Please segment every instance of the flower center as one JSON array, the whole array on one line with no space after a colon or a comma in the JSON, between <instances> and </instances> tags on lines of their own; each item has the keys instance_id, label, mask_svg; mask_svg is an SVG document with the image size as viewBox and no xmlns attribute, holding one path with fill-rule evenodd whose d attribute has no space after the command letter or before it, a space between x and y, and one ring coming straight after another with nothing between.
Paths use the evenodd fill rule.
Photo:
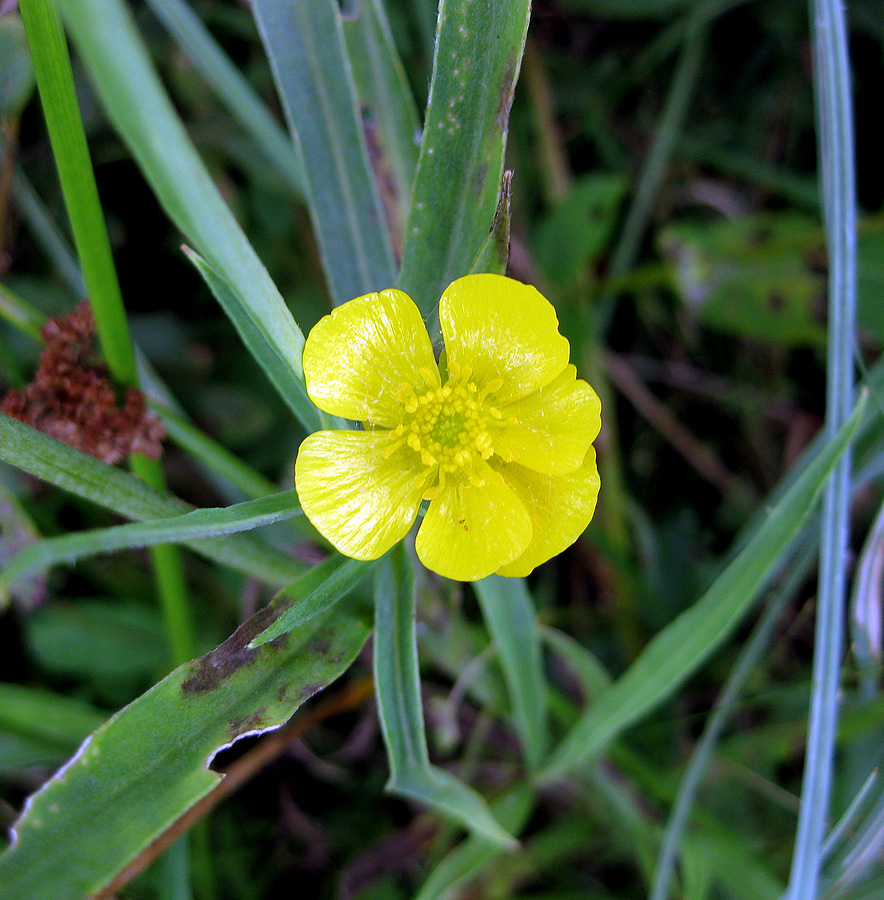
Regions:
<instances>
[{"instance_id":1,"label":"flower center","mask_svg":"<svg viewBox=\"0 0 884 900\"><path fill-rule=\"evenodd\" d=\"M450 364L451 377L442 387L430 389L418 396L411 385L405 384L397 395L403 404L403 422L391 431L385 454L388 458L404 443L417 453L425 469L419 476L420 483L429 485L423 497L432 500L441 490L446 476L470 465L476 456L486 460L494 454L488 420L501 419L501 413L486 402L486 396L502 387L499 378L480 391L470 379L471 369Z\"/></svg>"}]
</instances>

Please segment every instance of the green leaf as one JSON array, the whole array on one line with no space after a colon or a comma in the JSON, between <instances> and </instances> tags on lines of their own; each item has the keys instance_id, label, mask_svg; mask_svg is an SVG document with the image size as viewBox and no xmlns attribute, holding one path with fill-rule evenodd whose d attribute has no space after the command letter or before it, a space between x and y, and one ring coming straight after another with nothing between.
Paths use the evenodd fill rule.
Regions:
<instances>
[{"instance_id":1,"label":"green leaf","mask_svg":"<svg viewBox=\"0 0 884 900\"><path fill-rule=\"evenodd\" d=\"M488 235L470 269L470 273L492 273L505 275L508 263L510 244L510 214L513 171L507 170L502 177L497 207Z\"/></svg>"},{"instance_id":2,"label":"green leaf","mask_svg":"<svg viewBox=\"0 0 884 900\"><path fill-rule=\"evenodd\" d=\"M218 44L189 5L183 0L147 0L149 7L179 43L182 49L197 69L214 89L225 106L251 137L258 149L283 177L294 195L300 198L304 196L305 186L303 165L293 142L273 117L262 100Z\"/></svg>"},{"instance_id":3,"label":"green leaf","mask_svg":"<svg viewBox=\"0 0 884 900\"><path fill-rule=\"evenodd\" d=\"M225 280L206 260L185 245L182 250L195 267L237 330L254 358L261 366L282 395L292 377L291 362L283 358L266 339L259 326ZM304 386L299 381L299 390L286 398L289 405L296 413L299 419L310 432L320 428L319 412L307 395Z\"/></svg>"},{"instance_id":4,"label":"green leaf","mask_svg":"<svg viewBox=\"0 0 884 900\"><path fill-rule=\"evenodd\" d=\"M374 562L351 559L336 554L312 569L280 594L290 601L295 601L267 630L256 637L249 647L258 647L319 616L323 615L354 589L365 577L373 566Z\"/></svg>"},{"instance_id":5,"label":"green leaf","mask_svg":"<svg viewBox=\"0 0 884 900\"><path fill-rule=\"evenodd\" d=\"M533 600L523 579L505 578L493 575L475 583L474 587L481 606L483 617L492 637L506 679L513 715L529 766L533 769L538 768L548 746L549 740L547 714L547 689Z\"/></svg>"},{"instance_id":6,"label":"green leaf","mask_svg":"<svg viewBox=\"0 0 884 900\"><path fill-rule=\"evenodd\" d=\"M359 115L350 64L346 52L337 0L312 0L308 3L291 0L253 0L254 11L292 133L297 136L305 166L308 199L331 296L335 304L390 287L395 281L396 270L383 206L373 176Z\"/></svg>"},{"instance_id":7,"label":"green leaf","mask_svg":"<svg viewBox=\"0 0 884 900\"><path fill-rule=\"evenodd\" d=\"M181 666L97 730L69 763L34 796L14 828L14 845L0 857L0 880L5 900L79 900L98 891L179 817L215 787L223 776L207 768L216 753L242 736L271 730L286 721L304 701L339 676L351 663L370 633L365 623L347 614L336 613L334 621L312 625L256 650L247 649L249 643L280 610L268 607L244 624L226 642L202 658Z\"/></svg>"},{"instance_id":8,"label":"green leaf","mask_svg":"<svg viewBox=\"0 0 884 900\"><path fill-rule=\"evenodd\" d=\"M746 545L696 604L680 615L651 641L632 666L604 693L572 729L557 749L542 776L551 779L590 762L623 730L672 694L732 632L748 611L815 505L830 473L859 426L866 398L863 394L847 424L820 451L774 508Z\"/></svg>"},{"instance_id":9,"label":"green leaf","mask_svg":"<svg viewBox=\"0 0 884 900\"><path fill-rule=\"evenodd\" d=\"M441 0L432 81L408 225L399 287L411 296L425 314L432 310L448 283L469 272L489 232L497 205L510 107L522 57L530 7L528 0L487 0L481 4L464 0Z\"/></svg>"},{"instance_id":10,"label":"green leaf","mask_svg":"<svg viewBox=\"0 0 884 900\"><path fill-rule=\"evenodd\" d=\"M0 414L0 459L52 484L128 518L140 521L177 516L190 511L191 507L169 494L156 490L138 478L57 441L4 414ZM247 535L230 535L224 538L210 538L187 543L195 551L217 562L275 585L288 585L304 573L302 564Z\"/></svg>"},{"instance_id":11,"label":"green leaf","mask_svg":"<svg viewBox=\"0 0 884 900\"><path fill-rule=\"evenodd\" d=\"M496 861L503 862L506 858L499 845L476 834L470 837L445 856L431 872L422 886L415 900L446 900L458 896L457 889L479 873L484 868ZM492 807L495 816L511 833L519 833L524 826L533 807L533 794L529 788L521 784L493 802Z\"/></svg>"},{"instance_id":12,"label":"green leaf","mask_svg":"<svg viewBox=\"0 0 884 900\"><path fill-rule=\"evenodd\" d=\"M309 409L301 363L304 337L267 272L228 208L193 146L153 68L126 4L120 0L58 0L70 33L88 69L110 119L131 150L163 208L212 270L228 285L242 313L233 323L239 328L248 320L250 341L260 340L267 348L257 359L263 366L272 355L279 359L268 375L284 400L299 418ZM313 416L303 423L312 430Z\"/></svg>"},{"instance_id":13,"label":"green leaf","mask_svg":"<svg viewBox=\"0 0 884 900\"><path fill-rule=\"evenodd\" d=\"M396 50L382 0L361 0L356 6L353 14L343 16L342 25L355 85L370 162L386 213L395 254L401 257L419 148L420 122L405 72Z\"/></svg>"},{"instance_id":14,"label":"green leaf","mask_svg":"<svg viewBox=\"0 0 884 900\"><path fill-rule=\"evenodd\" d=\"M469 830L501 847L514 847L515 841L497 822L481 795L449 773L430 764L425 735L415 630L415 595L414 574L401 543L382 558L376 582L376 607L374 664L378 709L391 772L386 789L415 799L454 819Z\"/></svg>"},{"instance_id":15,"label":"green leaf","mask_svg":"<svg viewBox=\"0 0 884 900\"><path fill-rule=\"evenodd\" d=\"M23 578L62 562L73 562L84 557L127 549L170 543L181 543L250 530L290 518L301 513L296 491L292 489L269 497L244 502L224 508L200 508L177 516L92 530L45 539L24 549L15 556L0 575L0 603L6 597L11 585L19 578Z\"/></svg>"},{"instance_id":16,"label":"green leaf","mask_svg":"<svg viewBox=\"0 0 884 900\"><path fill-rule=\"evenodd\" d=\"M23 0L19 5L26 31L44 115L74 240L93 311L103 353L113 377L122 385L134 385L137 381L135 357L103 211L100 202L77 99L72 69L59 14L53 0Z\"/></svg>"}]
</instances>

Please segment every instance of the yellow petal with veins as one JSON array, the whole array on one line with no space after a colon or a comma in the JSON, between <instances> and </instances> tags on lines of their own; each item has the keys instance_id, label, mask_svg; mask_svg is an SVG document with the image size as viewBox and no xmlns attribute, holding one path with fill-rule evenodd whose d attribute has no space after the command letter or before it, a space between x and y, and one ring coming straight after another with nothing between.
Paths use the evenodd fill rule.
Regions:
<instances>
[{"instance_id":1,"label":"yellow petal with veins","mask_svg":"<svg viewBox=\"0 0 884 900\"><path fill-rule=\"evenodd\" d=\"M563 373L550 384L538 391L501 409L502 417L491 436L495 452L505 460L516 462L535 471L550 474L571 472L579 468L582 464L588 448L598 434L600 427L600 401L594 390L584 381L576 379L576 368L569 364Z\"/></svg>"},{"instance_id":2,"label":"yellow petal with veins","mask_svg":"<svg viewBox=\"0 0 884 900\"><path fill-rule=\"evenodd\" d=\"M345 555L362 560L376 559L406 535L414 521L421 501L423 486L417 484L413 452L404 447L388 457L383 456L388 437L385 432L323 431L308 436L300 446L295 469L295 483L304 513L322 535Z\"/></svg>"},{"instance_id":3,"label":"yellow petal with veins","mask_svg":"<svg viewBox=\"0 0 884 900\"><path fill-rule=\"evenodd\" d=\"M596 504L600 484L596 463L594 448L590 447L582 466L574 472L561 475L545 475L515 464L503 466L499 469L507 485L519 498L527 509L533 526L533 538L523 553L513 561L498 568L496 574L513 577L525 577L535 568L570 546L583 533L592 517Z\"/></svg>"},{"instance_id":4,"label":"yellow petal with veins","mask_svg":"<svg viewBox=\"0 0 884 900\"><path fill-rule=\"evenodd\" d=\"M418 394L439 386L440 382L431 342L418 309L410 298L401 291L391 289L357 298L342 305L320 320L310 332L304 348L303 365L308 394L315 404L325 412L387 428L395 427L401 420L401 401L396 397L406 383Z\"/></svg>"},{"instance_id":5,"label":"yellow petal with veins","mask_svg":"<svg viewBox=\"0 0 884 900\"><path fill-rule=\"evenodd\" d=\"M509 278L492 274L474 274L457 279L445 290L440 301L439 314L449 367L470 368L472 380L480 390L500 380L502 384L493 395L494 406L501 407L529 395L552 381L565 369L569 358L569 343L559 332L555 309L535 288Z\"/></svg>"},{"instance_id":6,"label":"yellow petal with veins","mask_svg":"<svg viewBox=\"0 0 884 900\"><path fill-rule=\"evenodd\" d=\"M531 540L532 528L528 513L517 496L480 457L475 460L469 472L458 472L447 480L439 496L430 502L416 538L416 550L421 562L428 568L446 577L463 581L473 581L484 577L521 555Z\"/></svg>"}]
</instances>

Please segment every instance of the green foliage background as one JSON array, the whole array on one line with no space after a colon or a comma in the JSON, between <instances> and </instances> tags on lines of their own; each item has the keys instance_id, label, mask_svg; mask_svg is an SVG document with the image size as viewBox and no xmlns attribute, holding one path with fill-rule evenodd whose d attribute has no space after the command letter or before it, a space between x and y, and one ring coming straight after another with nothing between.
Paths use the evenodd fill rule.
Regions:
<instances>
[{"instance_id":1,"label":"green foliage background","mask_svg":"<svg viewBox=\"0 0 884 900\"><path fill-rule=\"evenodd\" d=\"M838 5L687 0L442 0L197 0L26 0L0 14L0 389L22 387L33 376L45 321L90 296L105 360L119 388L138 383L168 430L163 459L111 467L0 414L0 821L11 837L0 857L0 900L105 897L258 900L299 892L315 898L532 898L857 898L881 896L884 793L875 773L882 760L880 516L884 231L879 109L884 32L873 0L849 6L850 65ZM555 305L578 368L602 396L604 429L598 443L603 488L595 521L576 545L525 580L491 578L467 587L426 574L405 545L374 565L340 559L300 515L291 481L298 441L327 422L305 395L300 358L305 333L336 302L396 284L411 293L433 327L434 306L448 281L471 270L504 270L538 287ZM843 600L843 574L853 576L853 601ZM827 560L814 578L820 535ZM868 387L854 398L852 369Z\"/></svg>"}]
</instances>

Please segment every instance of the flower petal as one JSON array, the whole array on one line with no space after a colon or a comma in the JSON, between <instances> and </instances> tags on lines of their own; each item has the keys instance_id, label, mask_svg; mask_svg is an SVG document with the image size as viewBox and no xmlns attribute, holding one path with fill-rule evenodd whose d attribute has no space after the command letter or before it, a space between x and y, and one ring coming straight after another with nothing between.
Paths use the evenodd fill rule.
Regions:
<instances>
[{"instance_id":1,"label":"flower petal","mask_svg":"<svg viewBox=\"0 0 884 900\"><path fill-rule=\"evenodd\" d=\"M576 379L576 368L569 364L563 373L544 388L502 409L503 419L495 430L492 440L495 453L505 459L542 473L561 474L574 471L581 466L588 448L600 430L600 401L594 390L584 381Z\"/></svg>"},{"instance_id":2,"label":"flower petal","mask_svg":"<svg viewBox=\"0 0 884 900\"><path fill-rule=\"evenodd\" d=\"M417 484L417 473L413 467L414 454L408 449L400 450L388 459L382 454L387 442L387 434L350 431L321 431L308 436L300 446L295 468L295 482L304 513L321 534L345 555L358 559L376 559L406 535L415 520L425 486Z\"/></svg>"},{"instance_id":3,"label":"flower petal","mask_svg":"<svg viewBox=\"0 0 884 900\"><path fill-rule=\"evenodd\" d=\"M585 530L594 512L600 484L596 464L594 448L590 447L583 464L578 470L562 475L544 475L516 464L504 466L500 470L507 484L526 506L533 525L533 539L524 552L515 560L498 568L496 574L511 577L524 577L536 567L569 547Z\"/></svg>"},{"instance_id":4,"label":"flower petal","mask_svg":"<svg viewBox=\"0 0 884 900\"><path fill-rule=\"evenodd\" d=\"M529 544L532 530L528 512L513 491L508 488L483 460L479 459L474 464L471 472L460 472L453 476L439 496L430 503L416 538L416 550L419 558L426 567L446 577L463 581L479 580L519 556ZM485 480L480 487L476 480Z\"/></svg>"},{"instance_id":5,"label":"flower petal","mask_svg":"<svg viewBox=\"0 0 884 900\"><path fill-rule=\"evenodd\" d=\"M304 348L303 365L308 394L315 404L325 412L391 429L401 422L402 404L395 396L405 382L410 384L418 394L425 392L428 385L438 387L440 383L432 345L419 311L411 299L401 291L390 289L356 298L342 305L320 320L310 332Z\"/></svg>"},{"instance_id":6,"label":"flower petal","mask_svg":"<svg viewBox=\"0 0 884 900\"><path fill-rule=\"evenodd\" d=\"M480 389L500 378L504 385L493 395L495 405L505 405L526 396L548 384L562 372L569 360L569 343L559 332L555 309L535 288L506 277L492 274L472 274L456 280L445 290L440 301L439 312L448 363L471 368L473 381Z\"/></svg>"}]
</instances>

